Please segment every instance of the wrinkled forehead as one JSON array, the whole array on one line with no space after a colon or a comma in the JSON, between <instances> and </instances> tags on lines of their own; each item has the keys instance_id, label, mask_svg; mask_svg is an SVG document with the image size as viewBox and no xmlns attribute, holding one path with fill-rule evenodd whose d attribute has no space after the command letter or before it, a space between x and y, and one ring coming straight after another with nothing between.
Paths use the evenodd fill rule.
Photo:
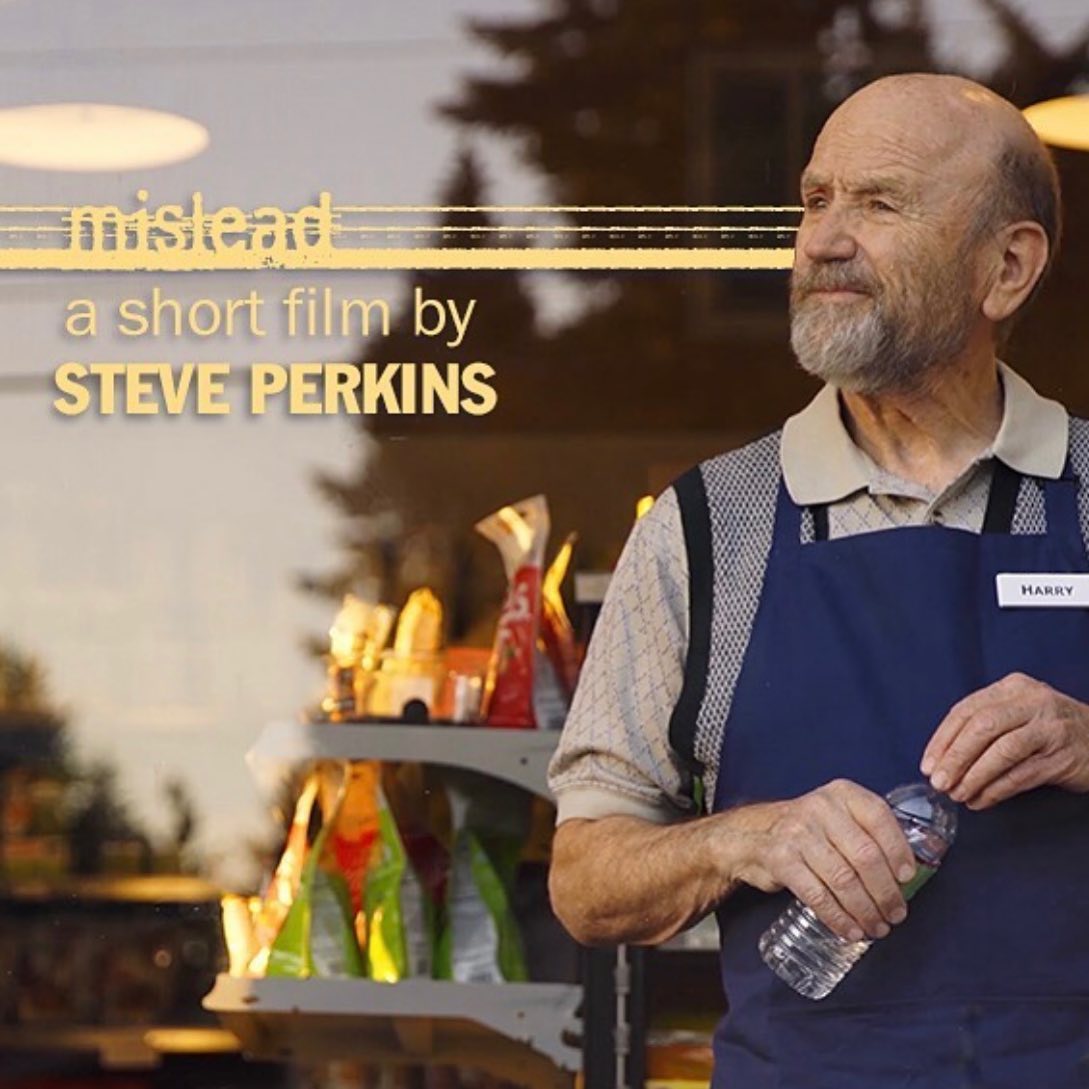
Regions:
<instances>
[{"instance_id":1,"label":"wrinkled forehead","mask_svg":"<svg viewBox=\"0 0 1089 1089\"><path fill-rule=\"evenodd\" d=\"M998 141L994 132L972 109L941 101L928 101L917 96L876 96L848 101L833 113L817 138L804 178L851 188L868 188L873 179L882 179L906 190L950 195L976 189L995 162Z\"/></svg>"}]
</instances>

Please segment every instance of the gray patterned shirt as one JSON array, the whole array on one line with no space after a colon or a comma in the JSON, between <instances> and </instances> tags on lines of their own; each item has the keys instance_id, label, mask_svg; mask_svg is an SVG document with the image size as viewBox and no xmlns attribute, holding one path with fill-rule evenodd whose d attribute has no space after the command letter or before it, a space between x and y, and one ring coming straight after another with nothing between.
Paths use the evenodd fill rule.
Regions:
<instances>
[{"instance_id":1,"label":"gray patterned shirt","mask_svg":"<svg viewBox=\"0 0 1089 1089\"><path fill-rule=\"evenodd\" d=\"M558 821L628 814L660 824L691 815L690 778L668 745L669 720L682 688L688 633L687 559L678 503L669 488L633 529L613 575L559 747L550 768L550 786L558 801ZM937 524L978 532L982 527L995 457L1026 476L1059 478L1066 460L1068 419L1064 407L1037 394L1025 380L1000 363L1004 397L1003 419L992 446L938 494L881 470L851 439L841 418L837 392L829 386L783 427L779 463L791 498L799 505L828 504L830 538L908 525ZM747 644L747 631L736 649L739 658ZM754 548L767 548L767 541L755 541Z\"/></svg>"}]
</instances>

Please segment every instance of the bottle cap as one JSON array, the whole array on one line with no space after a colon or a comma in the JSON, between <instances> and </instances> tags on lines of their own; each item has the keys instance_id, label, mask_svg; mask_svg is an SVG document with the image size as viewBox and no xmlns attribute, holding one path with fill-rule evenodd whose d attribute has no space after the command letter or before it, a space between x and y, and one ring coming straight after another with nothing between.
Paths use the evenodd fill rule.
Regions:
<instances>
[{"instance_id":1,"label":"bottle cap","mask_svg":"<svg viewBox=\"0 0 1089 1089\"><path fill-rule=\"evenodd\" d=\"M925 861L938 861L955 839L957 828L957 806L948 796L937 791L927 782L918 782L897 787L886 795L886 800L893 809L901 823L923 834L917 841L915 836L908 835L916 854Z\"/></svg>"}]
</instances>

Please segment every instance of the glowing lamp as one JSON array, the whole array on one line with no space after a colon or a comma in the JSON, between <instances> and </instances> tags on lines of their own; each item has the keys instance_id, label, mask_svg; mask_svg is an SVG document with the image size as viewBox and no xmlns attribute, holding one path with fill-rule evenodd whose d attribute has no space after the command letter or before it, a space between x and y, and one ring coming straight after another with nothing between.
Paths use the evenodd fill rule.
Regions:
<instances>
[{"instance_id":1,"label":"glowing lamp","mask_svg":"<svg viewBox=\"0 0 1089 1089\"><path fill-rule=\"evenodd\" d=\"M209 133L203 125L182 116L150 109L91 103L54 103L0 109L0 164L55 171L120 171L162 166L186 160L202 152L209 144Z\"/></svg>"},{"instance_id":2,"label":"glowing lamp","mask_svg":"<svg viewBox=\"0 0 1089 1089\"><path fill-rule=\"evenodd\" d=\"M1089 95L1073 95L1045 101L1026 108L1023 112L1029 123L1045 143L1059 147L1080 150L1089 150Z\"/></svg>"}]
</instances>

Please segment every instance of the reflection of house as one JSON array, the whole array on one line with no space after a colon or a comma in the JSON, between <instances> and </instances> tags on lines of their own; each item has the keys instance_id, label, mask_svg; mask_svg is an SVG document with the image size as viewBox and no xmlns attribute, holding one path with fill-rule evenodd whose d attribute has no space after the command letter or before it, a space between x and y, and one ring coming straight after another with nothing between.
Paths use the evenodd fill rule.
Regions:
<instances>
[{"instance_id":1,"label":"reflection of house","mask_svg":"<svg viewBox=\"0 0 1089 1089\"><path fill-rule=\"evenodd\" d=\"M178 868L178 849L155 852L145 835L128 821L107 768L78 772L66 751L62 719L50 709L39 665L4 646L0 651L0 1081L6 1088L27 1085L81 1086L104 1084L107 1069L151 1071L165 1063L202 1062L208 1076L226 1076L242 1063L235 1043L200 1006L222 959L218 890L194 877L150 875L150 869ZM157 1075L140 1073L124 1083L132 1088L155 1085Z\"/></svg>"},{"instance_id":2,"label":"reflection of house","mask_svg":"<svg viewBox=\"0 0 1089 1089\"><path fill-rule=\"evenodd\" d=\"M67 872L68 847L65 835L63 812L63 785L55 774L60 762L62 721L46 711L0 708L0 884L27 870L51 873Z\"/></svg>"},{"instance_id":3,"label":"reflection of house","mask_svg":"<svg viewBox=\"0 0 1089 1089\"><path fill-rule=\"evenodd\" d=\"M0 1049L4 1087L41 1085L44 1078L59 1088L125 1084L128 1089L185 1084L262 1085L273 1089L285 1080L282 1068L245 1064L234 1041L201 1006L201 998L210 988L221 960L218 891L199 879L170 877L33 881L10 885L0 897Z\"/></svg>"}]
</instances>

